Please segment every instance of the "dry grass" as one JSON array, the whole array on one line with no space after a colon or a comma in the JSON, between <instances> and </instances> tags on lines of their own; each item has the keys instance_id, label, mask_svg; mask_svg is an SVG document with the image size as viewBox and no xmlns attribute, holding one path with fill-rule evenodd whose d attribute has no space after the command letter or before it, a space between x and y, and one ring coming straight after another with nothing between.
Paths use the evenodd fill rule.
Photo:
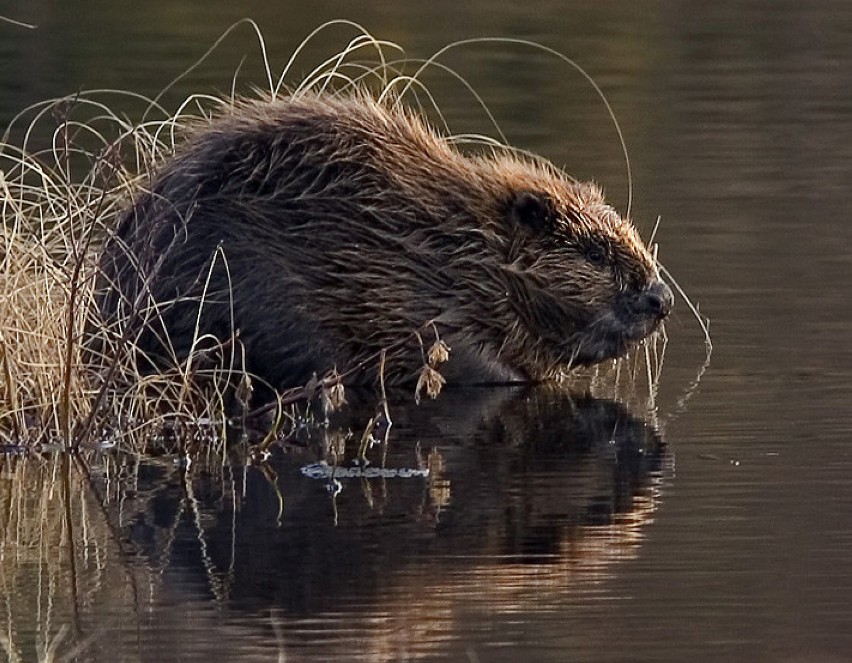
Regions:
<instances>
[{"instance_id":1,"label":"dry grass","mask_svg":"<svg viewBox=\"0 0 852 663\"><path fill-rule=\"evenodd\" d=\"M154 376L137 373L131 324L108 330L100 318L95 298L100 244L114 225L120 210L146 180L149 173L173 153L184 129L232 100L195 95L170 114L155 101L120 91L91 91L70 98L45 101L22 112L10 125L0 144L0 288L0 438L12 446L69 448L105 441L133 440L136 446L167 424L173 430L181 423L214 422L224 428L224 391L232 374L234 342L219 364L198 366L202 356L193 356ZM339 76L347 77L347 59L368 42L381 52L382 45L364 33L340 53L319 66L299 87L297 92L326 87ZM141 119L133 122L110 110L129 101L140 107ZM279 94L292 60L276 82L267 63L268 94ZM95 356L87 352L87 337L94 329L103 342ZM139 315L145 315L148 303L139 301ZM288 395L292 402L309 392ZM195 380L202 371L210 380ZM359 78L366 70L357 64Z\"/></svg>"},{"instance_id":2,"label":"dry grass","mask_svg":"<svg viewBox=\"0 0 852 663\"><path fill-rule=\"evenodd\" d=\"M94 416L98 408L106 412L105 420L128 422L152 417L165 401L174 414L183 412L192 398L191 381L144 377L136 373L131 340L107 333L108 342L99 358L86 356L86 339L93 329L102 329L95 298L99 245L120 210L153 166L172 152L174 134L162 132L178 120L174 117L132 124L111 112L104 98L122 93L94 93L69 99L49 101L27 110L15 122L27 122L22 132L14 122L10 129L22 135L20 146L12 144L7 136L0 148L0 214L0 367L3 377L0 434L16 444L76 446L91 439L96 424L104 423ZM209 410L212 404L207 398L204 407Z\"/></svg>"}]
</instances>

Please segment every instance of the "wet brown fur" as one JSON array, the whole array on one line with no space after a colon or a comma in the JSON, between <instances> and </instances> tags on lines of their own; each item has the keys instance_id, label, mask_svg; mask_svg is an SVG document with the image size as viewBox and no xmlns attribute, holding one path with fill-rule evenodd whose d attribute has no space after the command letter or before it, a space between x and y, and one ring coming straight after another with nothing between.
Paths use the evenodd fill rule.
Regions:
<instances>
[{"instance_id":1,"label":"wet brown fur","mask_svg":"<svg viewBox=\"0 0 852 663\"><path fill-rule=\"evenodd\" d=\"M245 101L193 133L183 150L162 168L124 216L102 260L105 290L101 307L108 320L130 322L130 310L159 301L157 312L147 311L137 342L148 355L187 356L196 330L227 340L236 329L246 349L248 368L278 386L297 384L335 367L344 372L389 347L386 377L393 382L415 378L423 363L422 344L413 333L431 321L452 350L444 375L455 381L541 380L574 366L618 356L654 330L671 305L671 293L661 284L654 262L632 226L605 203L597 186L576 182L545 161L497 151L474 156L464 154L403 106L377 102L365 93L342 97L308 95L271 102ZM428 346L434 335L428 325L421 337Z\"/></svg>"}]
</instances>

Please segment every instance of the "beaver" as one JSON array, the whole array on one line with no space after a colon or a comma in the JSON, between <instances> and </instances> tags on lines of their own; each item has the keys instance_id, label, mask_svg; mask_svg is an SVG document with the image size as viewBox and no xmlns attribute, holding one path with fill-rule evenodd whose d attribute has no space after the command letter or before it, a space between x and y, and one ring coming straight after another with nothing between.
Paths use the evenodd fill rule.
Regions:
<instances>
[{"instance_id":1,"label":"beaver","mask_svg":"<svg viewBox=\"0 0 852 663\"><path fill-rule=\"evenodd\" d=\"M633 225L606 203L598 186L574 180L544 159L496 148L466 154L400 100L381 101L362 91L345 95L309 94L273 100L242 100L189 134L185 146L156 172L121 217L102 254L100 308L107 322L138 325L135 341L146 365L155 368L166 359L186 359L198 338L240 339L247 370L277 388L303 384L316 374L365 366L387 349L385 380L400 383L418 376L433 329L453 351L441 372L451 382L541 381L561 375L568 369L619 357L655 330L672 309L673 297ZM366 371L349 375L356 382Z\"/></svg>"}]
</instances>

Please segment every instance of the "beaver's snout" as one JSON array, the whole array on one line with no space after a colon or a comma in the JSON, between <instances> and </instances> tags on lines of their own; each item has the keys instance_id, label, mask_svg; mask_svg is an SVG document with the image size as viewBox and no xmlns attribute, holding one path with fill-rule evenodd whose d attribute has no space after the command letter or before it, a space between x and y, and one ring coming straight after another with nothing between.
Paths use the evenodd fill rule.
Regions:
<instances>
[{"instance_id":1,"label":"beaver's snout","mask_svg":"<svg viewBox=\"0 0 852 663\"><path fill-rule=\"evenodd\" d=\"M615 308L615 316L609 319L613 322L610 332L621 332L624 341L633 341L640 340L651 334L671 311L674 301L673 294L669 286L659 279L655 279L639 290L630 290L622 294L618 303Z\"/></svg>"},{"instance_id":2,"label":"beaver's snout","mask_svg":"<svg viewBox=\"0 0 852 663\"><path fill-rule=\"evenodd\" d=\"M628 335L633 338L642 338L653 330L660 321L667 317L673 306L674 298L671 289L661 280L655 279L640 290L626 291L621 298L621 311L620 316L630 328Z\"/></svg>"},{"instance_id":3,"label":"beaver's snout","mask_svg":"<svg viewBox=\"0 0 852 663\"><path fill-rule=\"evenodd\" d=\"M673 293L667 284L660 280L655 280L648 285L638 298L637 307L643 312L650 317L654 317L661 320L668 316L673 306L674 300Z\"/></svg>"},{"instance_id":4,"label":"beaver's snout","mask_svg":"<svg viewBox=\"0 0 852 663\"><path fill-rule=\"evenodd\" d=\"M584 330L584 337L579 349L572 356L573 363L577 365L586 365L622 356L637 342L644 339L654 332L672 309L674 297L670 288L660 280L656 279L640 290L627 290L618 297L613 307L608 309L590 323Z\"/></svg>"},{"instance_id":5,"label":"beaver's snout","mask_svg":"<svg viewBox=\"0 0 852 663\"><path fill-rule=\"evenodd\" d=\"M644 325L646 321L651 322L655 325L671 312L675 300L670 287L659 280L654 280L640 290L626 291L621 298L622 315L625 320Z\"/></svg>"}]
</instances>

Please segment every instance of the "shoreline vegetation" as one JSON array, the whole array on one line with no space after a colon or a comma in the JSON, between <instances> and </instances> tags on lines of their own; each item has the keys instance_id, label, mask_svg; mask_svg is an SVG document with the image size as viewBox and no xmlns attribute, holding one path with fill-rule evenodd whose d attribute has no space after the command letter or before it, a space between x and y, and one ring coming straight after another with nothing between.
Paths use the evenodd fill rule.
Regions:
<instances>
[{"instance_id":1,"label":"shoreline vegetation","mask_svg":"<svg viewBox=\"0 0 852 663\"><path fill-rule=\"evenodd\" d=\"M136 366L132 323L109 329L101 319L96 300L99 252L121 213L159 165L175 153L185 132L230 105L237 99L237 72L231 85L231 97L192 94L172 113L160 104L161 96L195 68L238 27L247 24L253 29L263 56L266 87L257 93L270 98L307 93L340 94L356 86L374 91L377 96L401 99L435 119L455 141L507 149L505 138L484 103L464 78L437 61L441 54L454 46L502 40L473 40L449 46L427 60L409 60L397 44L376 39L356 24L340 20L319 27L298 47L277 77L269 64L261 32L251 20L232 26L201 58L153 99L125 91L95 90L43 102L19 113L0 139L0 374L0 441L6 449L34 450L52 448L69 451L117 446L142 453L165 430L185 432L201 425L211 429L222 450L236 427L262 454L296 422L298 407L319 399L323 415L345 404L343 381L348 373L363 367L339 367L341 372L319 377L303 387L278 394L276 402L251 412L252 377L234 371L241 348L238 335L213 341L198 339L203 348L158 374L139 374ZM437 103L419 77L429 67L439 69L464 85L490 122L497 136L452 136ZM666 340L664 330L627 359L571 377L571 384L610 383L616 395L627 373L632 381L641 370L651 411L662 366ZM321 31L340 26L358 32L341 51L324 60L292 88L285 85L304 46ZM444 383L439 368L450 352L433 323L427 321L415 331L423 347L424 365L413 395L436 397ZM374 360L378 377L377 413L363 435L390 418L381 377L388 347ZM581 72L600 94L624 144L615 116L594 81L572 61L542 46L527 44L557 56ZM133 121L112 109L130 103L141 111ZM704 331L709 355L710 343L704 320L689 303ZM140 317L150 310L150 304L136 302ZM625 149L630 205L632 184ZM666 271L667 280L685 297Z\"/></svg>"}]
</instances>

